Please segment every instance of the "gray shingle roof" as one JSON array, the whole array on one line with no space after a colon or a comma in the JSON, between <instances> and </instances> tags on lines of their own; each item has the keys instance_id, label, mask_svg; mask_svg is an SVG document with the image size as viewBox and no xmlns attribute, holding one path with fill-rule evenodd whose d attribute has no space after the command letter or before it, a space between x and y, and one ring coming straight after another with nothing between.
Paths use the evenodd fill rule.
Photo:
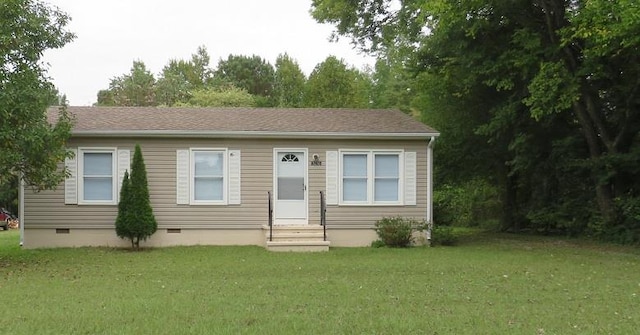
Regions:
<instances>
[{"instance_id":1,"label":"gray shingle roof","mask_svg":"<svg viewBox=\"0 0 640 335\"><path fill-rule=\"evenodd\" d=\"M364 137L368 135L394 135L410 137L425 137L438 135L436 130L397 110L364 109L313 109L291 108L179 108L157 107L67 107L75 119L75 126L72 132L76 135L144 135L217 134L267 135L322 134L327 136L348 134L357 137ZM54 107L49 109L49 119L54 121L58 109Z\"/></svg>"}]
</instances>

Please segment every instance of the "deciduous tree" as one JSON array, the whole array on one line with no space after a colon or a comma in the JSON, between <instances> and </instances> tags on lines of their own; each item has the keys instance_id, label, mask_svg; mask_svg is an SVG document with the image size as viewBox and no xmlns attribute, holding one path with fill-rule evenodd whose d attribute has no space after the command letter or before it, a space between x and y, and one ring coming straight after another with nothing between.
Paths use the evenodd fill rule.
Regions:
<instances>
[{"instance_id":1,"label":"deciduous tree","mask_svg":"<svg viewBox=\"0 0 640 335\"><path fill-rule=\"evenodd\" d=\"M321 63L316 66L310 75L305 87L304 100L304 107L311 107L334 108L365 108L369 106L370 79L364 74L353 68L348 68L344 61L338 59L334 56L329 56Z\"/></svg>"},{"instance_id":2,"label":"deciduous tree","mask_svg":"<svg viewBox=\"0 0 640 335\"><path fill-rule=\"evenodd\" d=\"M141 61L134 61L130 73L112 79L107 92L99 91L97 105L134 106L156 106L155 91L156 80L152 73L147 69L145 64Z\"/></svg>"},{"instance_id":3,"label":"deciduous tree","mask_svg":"<svg viewBox=\"0 0 640 335\"><path fill-rule=\"evenodd\" d=\"M304 87L306 80L305 76L297 62L285 53L278 56L275 65L275 73L274 96L278 107L302 107L303 101Z\"/></svg>"},{"instance_id":4,"label":"deciduous tree","mask_svg":"<svg viewBox=\"0 0 640 335\"><path fill-rule=\"evenodd\" d=\"M201 45L189 61L181 60L171 60L163 69L156 84L156 101L159 105L172 106L179 102L185 103L191 98L192 90L201 90L212 85L213 77L213 72L209 67L210 57L205 47Z\"/></svg>"},{"instance_id":5,"label":"deciduous tree","mask_svg":"<svg viewBox=\"0 0 640 335\"><path fill-rule=\"evenodd\" d=\"M348 35L363 49L380 55L399 46L410 51L407 56L417 76L427 73L428 81L422 86L432 100L438 89L444 98L453 101L461 97L471 103L459 105L461 118L474 121L469 138L479 135L498 157L504 171L501 175L504 198L515 206L505 206L505 212L521 213L520 218L507 218L506 226L513 226L520 222L532 224L535 229L570 231L575 228L584 230L591 221L590 231L624 241L640 241L640 220L629 215L629 208L640 208L640 166L640 112L640 58L639 53L640 10L634 1L582 0L569 1L559 0L425 1L411 0L398 3L390 0L313 0L312 14L318 21L336 24L336 35ZM489 155L485 161L488 165L496 155Z\"/></svg>"},{"instance_id":6,"label":"deciduous tree","mask_svg":"<svg viewBox=\"0 0 640 335\"><path fill-rule=\"evenodd\" d=\"M255 96L263 97L261 105L272 105L271 99L274 87L274 82L275 78L273 66L265 60L256 55L250 57L241 55L229 55L226 60L220 60L214 75L216 79L231 84L236 87L244 89L249 93Z\"/></svg>"},{"instance_id":7,"label":"deciduous tree","mask_svg":"<svg viewBox=\"0 0 640 335\"><path fill-rule=\"evenodd\" d=\"M243 89L237 88L231 85L226 85L215 88L206 88L193 91L191 97L187 103L180 103L176 106L187 106L210 107L254 107L257 105L255 97Z\"/></svg>"},{"instance_id":8,"label":"deciduous tree","mask_svg":"<svg viewBox=\"0 0 640 335\"><path fill-rule=\"evenodd\" d=\"M56 98L57 92L46 74L46 67L40 60L44 51L62 47L76 36L65 29L70 19L68 15L56 8L36 0L0 1L0 185L5 185L21 176L27 184L37 189L46 189L56 187L65 177L65 171L58 168L58 164L70 155L65 148L65 144L70 135L72 119L63 106L58 113L53 119L47 119L47 108Z\"/></svg>"}]
</instances>

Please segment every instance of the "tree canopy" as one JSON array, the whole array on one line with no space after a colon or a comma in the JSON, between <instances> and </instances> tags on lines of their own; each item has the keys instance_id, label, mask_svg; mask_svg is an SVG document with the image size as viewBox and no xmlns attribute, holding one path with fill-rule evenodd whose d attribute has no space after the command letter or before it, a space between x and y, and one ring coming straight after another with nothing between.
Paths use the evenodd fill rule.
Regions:
<instances>
[{"instance_id":1,"label":"tree canopy","mask_svg":"<svg viewBox=\"0 0 640 335\"><path fill-rule=\"evenodd\" d=\"M211 107L255 107L256 105L255 96L249 94L246 90L238 88L232 85L224 86L202 89L198 89L193 91L190 99L185 103L180 103L176 106L188 106Z\"/></svg>"},{"instance_id":2,"label":"tree canopy","mask_svg":"<svg viewBox=\"0 0 640 335\"><path fill-rule=\"evenodd\" d=\"M98 104L110 106L152 106L156 105L156 91L155 93L156 80L153 74L148 70L143 61L134 61L129 74L113 78L110 82L109 89L98 92Z\"/></svg>"},{"instance_id":3,"label":"tree canopy","mask_svg":"<svg viewBox=\"0 0 640 335\"><path fill-rule=\"evenodd\" d=\"M352 108L366 108L369 104L370 80L366 75L355 69L347 67L345 63L334 56L329 56L321 63L317 65L310 75L305 89L303 102L305 107Z\"/></svg>"},{"instance_id":4,"label":"tree canopy","mask_svg":"<svg viewBox=\"0 0 640 335\"><path fill-rule=\"evenodd\" d=\"M213 78L213 74L211 68L209 68L210 57L205 47L201 45L192 56L190 61L172 59L163 69L156 83L156 103L159 105L172 106L178 103L185 103L191 98L194 90L201 90L211 85Z\"/></svg>"},{"instance_id":5,"label":"tree canopy","mask_svg":"<svg viewBox=\"0 0 640 335\"><path fill-rule=\"evenodd\" d=\"M295 60L286 54L280 54L277 59L275 65L274 96L277 106L282 107L301 107L303 102L304 89L306 81L306 77Z\"/></svg>"},{"instance_id":6,"label":"tree canopy","mask_svg":"<svg viewBox=\"0 0 640 335\"><path fill-rule=\"evenodd\" d=\"M141 60L135 61L129 73L112 78L108 89L99 91L97 105L106 106L187 106L222 107L370 107L372 102L371 94L373 85L372 74L349 66L343 61L331 56L316 67L308 80L296 60L284 53L278 56L275 67L259 56L230 55L225 59L220 59L215 69L209 66L210 57L204 47L200 47L190 60L171 59L156 78L147 68Z\"/></svg>"},{"instance_id":7,"label":"tree canopy","mask_svg":"<svg viewBox=\"0 0 640 335\"><path fill-rule=\"evenodd\" d=\"M493 0L489 1L413 0L398 2L387 0L312 0L312 14L318 21L336 25L336 35L350 36L361 49L384 58L399 61L404 67L396 73L411 73L414 96L411 107L420 111L424 118L442 131L439 179L448 174L446 182L455 182L456 176L482 177L501 189L503 209L503 229L518 229L524 226L541 231L587 232L624 242L640 242L640 219L636 214L640 208L640 114L638 110L640 103L640 36L640 7L632 0L611 1L605 0Z\"/></svg>"},{"instance_id":8,"label":"tree canopy","mask_svg":"<svg viewBox=\"0 0 640 335\"><path fill-rule=\"evenodd\" d=\"M272 94L274 86L274 68L269 62L256 55L250 57L242 55L229 55L226 60L220 60L215 73L215 77L224 82L229 83L237 87L245 90L249 93L258 96L268 97Z\"/></svg>"},{"instance_id":9,"label":"tree canopy","mask_svg":"<svg viewBox=\"0 0 640 335\"><path fill-rule=\"evenodd\" d=\"M46 73L46 67L40 60L44 51L50 49L60 48L72 40L76 36L65 29L70 19L68 15L56 8L35 0L0 1L0 185L12 183L21 176L27 184L37 189L46 189L55 187L65 178L65 171L58 170L58 164L70 155L65 148L65 143L70 135L72 120L64 108L60 108L57 118L51 125L47 117L47 109L53 101L57 100L57 92Z\"/></svg>"}]
</instances>

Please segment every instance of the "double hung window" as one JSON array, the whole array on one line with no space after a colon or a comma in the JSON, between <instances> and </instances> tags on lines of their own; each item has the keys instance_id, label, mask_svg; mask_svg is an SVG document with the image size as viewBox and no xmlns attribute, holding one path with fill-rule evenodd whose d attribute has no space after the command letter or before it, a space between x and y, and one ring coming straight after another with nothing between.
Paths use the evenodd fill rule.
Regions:
<instances>
[{"instance_id":1,"label":"double hung window","mask_svg":"<svg viewBox=\"0 0 640 335\"><path fill-rule=\"evenodd\" d=\"M346 204L397 204L401 203L402 185L401 181L402 161L402 152L370 151L342 151L341 158L341 203Z\"/></svg>"},{"instance_id":2,"label":"double hung window","mask_svg":"<svg viewBox=\"0 0 640 335\"><path fill-rule=\"evenodd\" d=\"M176 154L176 204L181 205L235 205L241 203L241 163L240 150L230 150L226 148L190 148L188 149L177 149Z\"/></svg>"},{"instance_id":3,"label":"double hung window","mask_svg":"<svg viewBox=\"0 0 640 335\"><path fill-rule=\"evenodd\" d=\"M226 180L225 176L226 172L225 161L226 152L222 150L195 149L191 151L192 157L192 177L191 181L192 185L192 203L208 204L224 203L225 199Z\"/></svg>"},{"instance_id":4,"label":"double hung window","mask_svg":"<svg viewBox=\"0 0 640 335\"><path fill-rule=\"evenodd\" d=\"M101 149L83 148L78 150L79 188L79 202L86 204L113 204L117 203L117 180L116 149Z\"/></svg>"}]
</instances>

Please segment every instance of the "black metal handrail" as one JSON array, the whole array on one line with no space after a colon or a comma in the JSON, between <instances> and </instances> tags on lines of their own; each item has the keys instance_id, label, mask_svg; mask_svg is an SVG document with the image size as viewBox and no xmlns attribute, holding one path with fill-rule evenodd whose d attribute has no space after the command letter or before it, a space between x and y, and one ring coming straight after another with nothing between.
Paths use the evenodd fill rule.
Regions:
<instances>
[{"instance_id":1,"label":"black metal handrail","mask_svg":"<svg viewBox=\"0 0 640 335\"><path fill-rule=\"evenodd\" d=\"M320 191L320 225L323 226L324 241L328 240L327 239L326 228L326 204L325 195L324 191Z\"/></svg>"},{"instance_id":2,"label":"black metal handrail","mask_svg":"<svg viewBox=\"0 0 640 335\"><path fill-rule=\"evenodd\" d=\"M269 237L269 241L272 241L273 235L273 205L271 191L268 191L268 211Z\"/></svg>"}]
</instances>

